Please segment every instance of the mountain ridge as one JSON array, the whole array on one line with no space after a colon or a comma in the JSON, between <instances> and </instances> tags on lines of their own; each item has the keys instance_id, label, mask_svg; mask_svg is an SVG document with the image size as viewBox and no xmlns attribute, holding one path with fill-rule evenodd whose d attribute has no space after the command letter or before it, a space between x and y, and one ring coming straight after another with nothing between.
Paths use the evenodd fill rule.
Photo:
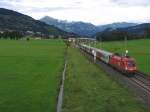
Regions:
<instances>
[{"instance_id":1,"label":"mountain ridge","mask_svg":"<svg viewBox=\"0 0 150 112\"><path fill-rule=\"evenodd\" d=\"M80 21L74 22L76 21L70 22L69 22L65 20L60 20L47 16L44 17L39 20L43 22L44 22L50 25L54 25L54 26L64 30L68 32L72 32L78 34L82 36L86 36L90 37L101 31L103 31L108 28L112 28L114 29L119 28L123 28L138 25L135 23L121 22L115 23L104 25L96 25L98 26L91 24L93 23L88 23Z\"/></svg>"},{"instance_id":2,"label":"mountain ridge","mask_svg":"<svg viewBox=\"0 0 150 112\"><path fill-rule=\"evenodd\" d=\"M96 27L90 23L85 23L80 21L78 22L69 22L64 20L63 22L63 20L59 20L51 17L46 16L46 17L40 19L40 21L44 22L50 25L54 25L54 26L64 30L68 32L72 32L78 34L82 36L91 36L97 32L96 29Z\"/></svg>"},{"instance_id":3,"label":"mountain ridge","mask_svg":"<svg viewBox=\"0 0 150 112\"><path fill-rule=\"evenodd\" d=\"M47 36L51 35L55 35L56 36L61 35L65 36L71 34L71 33L66 32L52 25L49 25L45 23L38 20L36 20L29 16L15 11L3 8L0 8L0 31L17 31L25 33L29 31L35 33L36 33Z\"/></svg>"}]
</instances>

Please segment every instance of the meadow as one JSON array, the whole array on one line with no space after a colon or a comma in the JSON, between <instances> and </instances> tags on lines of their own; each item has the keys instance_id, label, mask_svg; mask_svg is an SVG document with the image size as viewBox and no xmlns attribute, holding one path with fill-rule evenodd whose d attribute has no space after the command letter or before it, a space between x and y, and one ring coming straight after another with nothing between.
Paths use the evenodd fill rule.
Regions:
<instances>
[{"instance_id":1,"label":"meadow","mask_svg":"<svg viewBox=\"0 0 150 112\"><path fill-rule=\"evenodd\" d=\"M10 40L0 40L0 112L54 112L55 110L60 79L61 77L61 73L63 69L65 50L65 45L63 41L61 40L36 40L26 41L20 40L16 41Z\"/></svg>"},{"instance_id":2,"label":"meadow","mask_svg":"<svg viewBox=\"0 0 150 112\"><path fill-rule=\"evenodd\" d=\"M150 39L142 39L138 40L131 40L126 42L126 45L124 41L106 42L104 42L100 43L100 42L95 45L98 49L99 48L115 53L125 54L125 53L126 48L129 52L128 55L133 57L134 59L135 57L136 63L136 64L139 70L149 75L150 75L150 68L149 70L150 62Z\"/></svg>"},{"instance_id":3,"label":"meadow","mask_svg":"<svg viewBox=\"0 0 150 112\"><path fill-rule=\"evenodd\" d=\"M145 109L140 103L137 103L134 96L128 92L127 88L119 84L115 81L114 81L101 70L100 68L89 61L79 52L79 50L73 48L69 48L68 51L68 63L66 72L66 76L64 92L64 97L63 108L62 112L149 112L150 110Z\"/></svg>"}]
</instances>

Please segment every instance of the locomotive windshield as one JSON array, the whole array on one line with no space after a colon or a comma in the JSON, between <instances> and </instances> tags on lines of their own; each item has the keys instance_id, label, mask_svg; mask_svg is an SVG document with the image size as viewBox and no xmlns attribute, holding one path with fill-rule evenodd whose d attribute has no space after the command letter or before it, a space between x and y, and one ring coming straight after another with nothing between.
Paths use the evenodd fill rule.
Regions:
<instances>
[{"instance_id":1,"label":"locomotive windshield","mask_svg":"<svg viewBox=\"0 0 150 112\"><path fill-rule=\"evenodd\" d=\"M134 61L128 61L128 67L135 67L135 65Z\"/></svg>"}]
</instances>

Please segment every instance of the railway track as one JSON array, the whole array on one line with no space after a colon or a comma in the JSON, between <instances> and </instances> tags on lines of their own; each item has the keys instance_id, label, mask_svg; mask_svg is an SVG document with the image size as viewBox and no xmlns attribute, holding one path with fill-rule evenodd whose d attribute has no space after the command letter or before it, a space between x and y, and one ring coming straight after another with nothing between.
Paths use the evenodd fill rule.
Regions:
<instances>
[{"instance_id":1,"label":"railway track","mask_svg":"<svg viewBox=\"0 0 150 112\"><path fill-rule=\"evenodd\" d=\"M150 77L143 73L139 71L137 71L136 74L138 76L143 79L143 78L147 80L148 81L150 81Z\"/></svg>"},{"instance_id":2,"label":"railway track","mask_svg":"<svg viewBox=\"0 0 150 112\"><path fill-rule=\"evenodd\" d=\"M130 80L136 84L138 86L143 89L143 90L149 94L150 97L150 77L143 73L139 71L137 71L134 76L135 77L130 77ZM101 60L97 60L95 61L99 61ZM109 65L108 64L108 66L109 66ZM111 67L111 66L110 65L110 67ZM122 73L121 72L121 74L122 74Z\"/></svg>"},{"instance_id":3,"label":"railway track","mask_svg":"<svg viewBox=\"0 0 150 112\"><path fill-rule=\"evenodd\" d=\"M112 77L116 77L116 79L118 79L125 84L127 84L128 87L132 89L130 90L133 90L139 99L145 104L146 104L150 105L150 77L138 71L139 72L136 72L134 77L128 77L126 76L114 69L110 66L97 59L95 63L99 65L101 65L101 67L105 69L103 70ZM84 51L81 52L86 55L91 62L95 62L93 60L93 56ZM106 67L103 67L104 66ZM114 73L111 73L112 72Z\"/></svg>"},{"instance_id":4,"label":"railway track","mask_svg":"<svg viewBox=\"0 0 150 112\"><path fill-rule=\"evenodd\" d=\"M130 80L131 80L135 83L145 91L150 95L150 77L149 77L144 74L140 72L136 72L134 77L131 77Z\"/></svg>"},{"instance_id":5,"label":"railway track","mask_svg":"<svg viewBox=\"0 0 150 112\"><path fill-rule=\"evenodd\" d=\"M129 79L133 81L132 82L136 83L137 87L138 85L139 87L150 95L150 85L146 85L148 84L146 83L142 80L138 78L136 76ZM150 82L149 81L149 83L150 83Z\"/></svg>"}]
</instances>

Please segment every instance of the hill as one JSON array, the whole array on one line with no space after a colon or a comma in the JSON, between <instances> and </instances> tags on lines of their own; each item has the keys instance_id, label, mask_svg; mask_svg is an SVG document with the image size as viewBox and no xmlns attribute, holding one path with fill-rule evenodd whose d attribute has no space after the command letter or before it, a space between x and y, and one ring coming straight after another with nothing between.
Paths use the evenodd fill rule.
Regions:
<instances>
[{"instance_id":1,"label":"hill","mask_svg":"<svg viewBox=\"0 0 150 112\"><path fill-rule=\"evenodd\" d=\"M39 34L48 36L51 35L63 35L61 36L71 35L71 33L68 33L64 31L60 30L60 29L53 26L47 25L47 24L40 21L34 19L26 15L19 13L15 11L10 10L2 8L0 8L0 29L1 33L3 31L17 31L25 33L28 32L35 34Z\"/></svg>"},{"instance_id":2,"label":"hill","mask_svg":"<svg viewBox=\"0 0 150 112\"><path fill-rule=\"evenodd\" d=\"M115 29L109 28L103 31L96 34L96 37L99 41L101 37L102 40L110 41L113 40L123 40L125 36L126 37L129 39L133 39L146 38L150 36L150 23L143 23L145 24L140 24L135 26L124 28L119 28Z\"/></svg>"},{"instance_id":3,"label":"hill","mask_svg":"<svg viewBox=\"0 0 150 112\"><path fill-rule=\"evenodd\" d=\"M129 33L136 34L134 35L139 35L143 36L145 32L146 29L150 28L150 23L146 23L138 25L135 26L122 29L119 29L125 31Z\"/></svg>"},{"instance_id":4,"label":"hill","mask_svg":"<svg viewBox=\"0 0 150 112\"><path fill-rule=\"evenodd\" d=\"M68 32L73 32L77 34L82 36L86 36L90 37L94 35L98 32L103 31L108 28L112 28L114 29L119 28L123 28L131 26L134 26L138 24L132 23L123 22L121 23L115 23L111 24L103 25L96 26L90 23L80 22L71 22L59 20L51 17L46 16L42 18L41 17L40 21L44 22L50 25L54 25L54 26L64 30Z\"/></svg>"},{"instance_id":5,"label":"hill","mask_svg":"<svg viewBox=\"0 0 150 112\"><path fill-rule=\"evenodd\" d=\"M133 23L123 22L118 22L114 23L105 25L102 25L98 26L99 30L99 31L103 31L109 28L114 29L121 28L125 28L138 25L137 23Z\"/></svg>"}]
</instances>

